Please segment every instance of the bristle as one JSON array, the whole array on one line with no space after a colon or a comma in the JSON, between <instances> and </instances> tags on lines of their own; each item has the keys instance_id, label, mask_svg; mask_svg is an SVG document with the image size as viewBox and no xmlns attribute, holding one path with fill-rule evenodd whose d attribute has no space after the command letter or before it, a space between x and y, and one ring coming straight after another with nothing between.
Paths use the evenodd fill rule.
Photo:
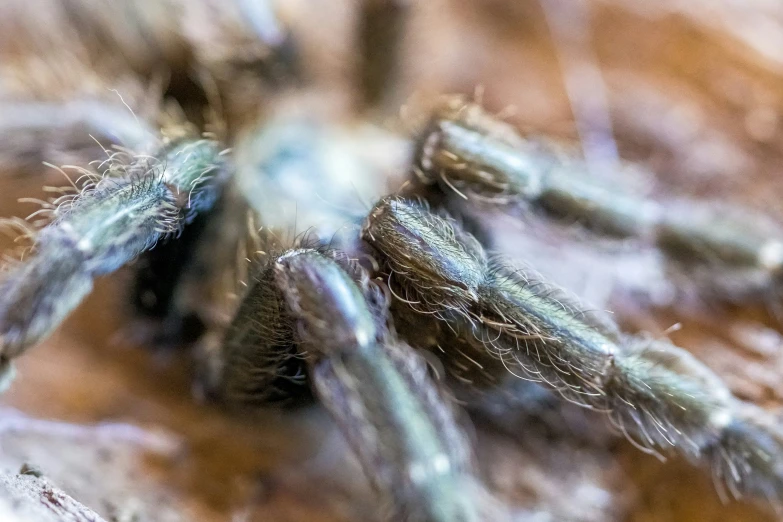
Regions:
<instances>
[{"instance_id":1,"label":"bristle","mask_svg":"<svg viewBox=\"0 0 783 522\"><path fill-rule=\"evenodd\" d=\"M214 391L217 395L230 403L248 406L266 403L300 399L309 392L305 386L306 366L295 345L293 321L284 304L282 293L274 284L275 273L273 261L267 261L259 268L252 271L257 273L243 297L224 335L219 356L221 369Z\"/></svg>"}]
</instances>

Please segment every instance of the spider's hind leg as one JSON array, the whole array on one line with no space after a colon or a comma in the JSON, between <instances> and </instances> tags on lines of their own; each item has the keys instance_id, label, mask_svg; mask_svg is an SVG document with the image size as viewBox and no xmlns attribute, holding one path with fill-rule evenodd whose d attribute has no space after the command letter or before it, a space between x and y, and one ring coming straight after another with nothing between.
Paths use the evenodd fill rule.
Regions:
<instances>
[{"instance_id":1,"label":"spider's hind leg","mask_svg":"<svg viewBox=\"0 0 783 522\"><path fill-rule=\"evenodd\" d=\"M357 41L360 56L358 67L358 80L362 106L361 109L379 109L383 112L387 112L394 106L395 90L399 83L397 78L401 70L401 62L403 58L403 43L408 20L412 6L408 0L361 0L358 16Z\"/></svg>"}]
</instances>

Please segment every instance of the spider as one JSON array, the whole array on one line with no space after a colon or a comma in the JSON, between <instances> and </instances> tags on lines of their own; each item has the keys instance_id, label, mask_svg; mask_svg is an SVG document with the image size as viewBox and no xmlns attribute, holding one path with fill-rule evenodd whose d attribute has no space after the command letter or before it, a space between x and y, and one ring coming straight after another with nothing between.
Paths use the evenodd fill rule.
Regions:
<instances>
[{"instance_id":1,"label":"spider","mask_svg":"<svg viewBox=\"0 0 783 522\"><path fill-rule=\"evenodd\" d=\"M223 57L219 47L194 47L194 53L212 75L211 107L240 98L240 86L251 77L274 102L258 120L224 109L228 128L201 134L181 118L152 131L163 112L146 121L108 110L86 119L95 105L53 103L53 127L71 119L122 141L100 161L78 167L74 190L45 203L32 225L14 221L32 243L21 260L9 262L0 284L0 362L9 385L14 359L48 336L89 293L94 279L144 257L134 293L139 312L152 323L154 343L196 345L199 393L237 408L257 408L273 402L296 402L313 394L331 414L375 489L389 519L441 522L512 519L508 508L483 485L455 397L470 411L479 411L489 395L504 409L523 408L532 386L551 389L564 400L597 411L645 453L675 451L710 470L718 486L736 497L755 496L778 508L783 487L783 430L767 411L737 399L709 368L667 340L623 332L608 315L590 309L529 266L492 253L492 230L476 215L491 207L525 220L530 216L607 241L637 242L658 252L671 272L728 299L771 300L783 267L783 233L775 223L752 211L717 208L694 199L669 205L586 178L586 164L551 145L530 140L477 104L457 96L439 101L410 137L380 129L373 111L383 106L397 67L393 51L409 6L402 2L372 0L362 4L359 33L363 61L359 118L346 122L333 117L322 93L308 94L283 24L238 2L236 7L253 22L263 53ZM409 154L408 166L394 163Z\"/></svg>"}]
</instances>

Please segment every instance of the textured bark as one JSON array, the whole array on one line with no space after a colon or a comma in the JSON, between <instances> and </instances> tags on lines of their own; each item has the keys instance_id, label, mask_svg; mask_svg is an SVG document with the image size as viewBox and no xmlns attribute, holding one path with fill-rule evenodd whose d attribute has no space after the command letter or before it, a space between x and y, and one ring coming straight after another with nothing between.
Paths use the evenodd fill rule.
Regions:
<instances>
[{"instance_id":1,"label":"textured bark","mask_svg":"<svg viewBox=\"0 0 783 522\"><path fill-rule=\"evenodd\" d=\"M7 522L105 522L105 520L93 511L76 501L61 490L53 486L44 479L29 475L0 475L0 518Z\"/></svg>"}]
</instances>

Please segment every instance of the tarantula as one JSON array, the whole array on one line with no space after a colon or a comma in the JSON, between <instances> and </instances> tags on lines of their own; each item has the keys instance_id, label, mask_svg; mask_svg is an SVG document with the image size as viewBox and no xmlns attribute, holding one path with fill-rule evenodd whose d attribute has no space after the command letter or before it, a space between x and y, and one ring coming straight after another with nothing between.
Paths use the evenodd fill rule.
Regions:
<instances>
[{"instance_id":1,"label":"tarantula","mask_svg":"<svg viewBox=\"0 0 783 522\"><path fill-rule=\"evenodd\" d=\"M94 279L147 255L134 291L139 313L155 320L154 341L160 344L195 344L200 370L198 384L202 395L246 409L280 401L294 402L313 393L333 416L393 520L445 521L510 520L511 514L482 485L453 395L471 409L496 392L508 409L530 393L519 380L541 383L569 401L605 414L612 424L644 452L677 451L696 463L706 463L717 483L736 497L755 495L779 507L783 488L783 427L766 411L737 399L709 368L667 340L625 333L605 314L589 309L528 266L491 253L491 231L476 216L478 209L497 208L522 219L534 215L609 241L629 241L657 249L673 273L727 298L774 301L783 269L783 230L752 211L718 208L693 200L669 204L619 191L585 175L586 164L549 144L528 139L477 104L458 96L439 100L411 139L366 123L336 124L322 117L296 73L295 41L282 37L284 25L239 3L241 13L270 30L257 32L265 52L228 63L214 47L195 48L197 57L211 67L217 99L235 96L234 77L258 75L275 102L272 113L238 131L199 134L182 121L153 133L155 123L79 105L53 104L51 119L75 121L121 140L103 161L78 167L74 190L44 204L34 225L17 222L32 242L21 261L10 262L0 281L0 363L9 382L13 359L48 336L91 290ZM396 68L392 49L409 8L401 1L367 1L361 18L363 118L372 120L372 109L381 105ZM410 150L409 167L400 167L383 156L399 157ZM225 287L226 276L243 284Z\"/></svg>"}]
</instances>

